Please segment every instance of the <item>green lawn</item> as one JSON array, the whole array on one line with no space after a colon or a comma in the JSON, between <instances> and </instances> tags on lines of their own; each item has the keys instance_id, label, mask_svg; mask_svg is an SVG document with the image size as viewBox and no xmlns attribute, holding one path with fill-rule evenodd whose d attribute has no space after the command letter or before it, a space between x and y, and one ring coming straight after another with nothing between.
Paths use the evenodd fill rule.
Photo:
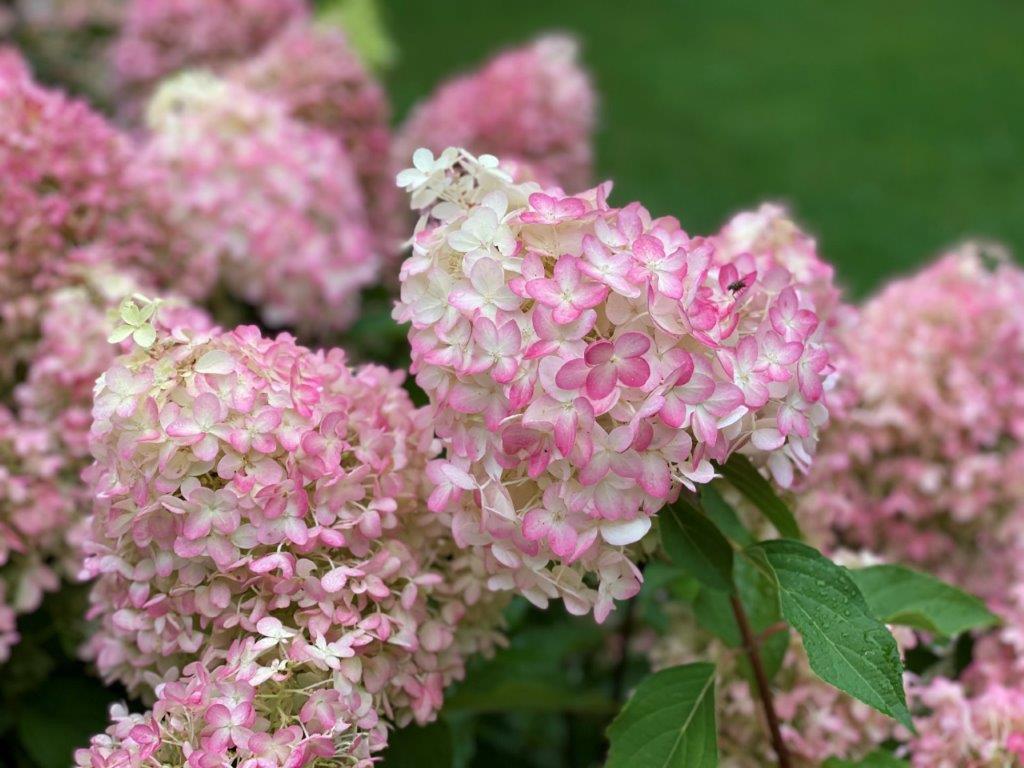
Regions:
<instances>
[{"instance_id":1,"label":"green lawn","mask_svg":"<svg viewBox=\"0 0 1024 768\"><path fill-rule=\"evenodd\" d=\"M387 20L402 56L390 78L400 113L447 74L472 66L493 50L551 28L571 31L582 39L586 63L595 74L603 105L598 145L599 173L616 181L616 200L642 199L656 213L674 213L691 232L708 232L733 211L767 198L787 200L808 228L819 235L823 253L838 264L843 282L860 295L891 273L906 270L946 245L975 234L1000 239L1024 253L1024 3L1007 0L809 0L694 2L679 0L638 0L615 4L601 0L386 0Z\"/></svg>"}]
</instances>

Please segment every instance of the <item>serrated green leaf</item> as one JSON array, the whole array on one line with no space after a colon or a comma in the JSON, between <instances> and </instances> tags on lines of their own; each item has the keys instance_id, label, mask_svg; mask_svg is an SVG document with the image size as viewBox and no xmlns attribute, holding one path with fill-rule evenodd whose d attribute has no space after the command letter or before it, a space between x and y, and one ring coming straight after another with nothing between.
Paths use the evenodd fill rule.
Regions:
<instances>
[{"instance_id":1,"label":"serrated green leaf","mask_svg":"<svg viewBox=\"0 0 1024 768\"><path fill-rule=\"evenodd\" d=\"M724 463L717 467L725 479L761 511L774 526L781 536L790 539L803 539L802 535L794 515L787 505L776 493L769 482L764 478L743 454L735 453Z\"/></svg>"},{"instance_id":2,"label":"serrated green leaf","mask_svg":"<svg viewBox=\"0 0 1024 768\"><path fill-rule=\"evenodd\" d=\"M685 569L705 586L715 590L729 592L733 590L732 572L733 562L733 548L715 525L694 506L681 498L678 502L669 506L659 517L659 526L663 547L673 563Z\"/></svg>"},{"instance_id":3,"label":"serrated green leaf","mask_svg":"<svg viewBox=\"0 0 1024 768\"><path fill-rule=\"evenodd\" d=\"M411 725L392 732L389 737L389 744L383 755L383 768L451 768L454 762L454 744L451 729L443 719L425 726Z\"/></svg>"},{"instance_id":4,"label":"serrated green leaf","mask_svg":"<svg viewBox=\"0 0 1024 768\"><path fill-rule=\"evenodd\" d=\"M823 768L909 768L910 764L905 760L896 757L891 753L883 750L879 750L858 761L854 761L835 758L830 758L824 762Z\"/></svg>"},{"instance_id":5,"label":"serrated green leaf","mask_svg":"<svg viewBox=\"0 0 1024 768\"><path fill-rule=\"evenodd\" d=\"M777 580L783 617L801 636L812 670L825 681L913 729L902 683L902 663L896 642L884 624L871 613L866 601L847 571L807 545L795 541L778 540L760 543L751 552L761 554Z\"/></svg>"},{"instance_id":6,"label":"serrated green leaf","mask_svg":"<svg viewBox=\"0 0 1024 768\"><path fill-rule=\"evenodd\" d=\"M899 624L930 632L943 637L953 637L967 630L993 626L999 619L988 610L982 601L933 577L899 565L878 565L849 572L875 616L888 624Z\"/></svg>"},{"instance_id":7,"label":"serrated green leaf","mask_svg":"<svg viewBox=\"0 0 1024 768\"><path fill-rule=\"evenodd\" d=\"M706 662L668 668L649 676L641 683L608 729L610 749L605 768L714 768L718 765L714 699L715 669Z\"/></svg>"}]
</instances>

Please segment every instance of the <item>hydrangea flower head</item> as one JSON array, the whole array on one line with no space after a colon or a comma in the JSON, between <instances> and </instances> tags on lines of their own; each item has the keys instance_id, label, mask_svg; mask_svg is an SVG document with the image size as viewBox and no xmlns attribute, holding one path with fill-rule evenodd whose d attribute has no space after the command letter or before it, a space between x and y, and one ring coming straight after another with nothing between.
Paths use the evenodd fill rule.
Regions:
<instances>
[{"instance_id":1,"label":"hydrangea flower head","mask_svg":"<svg viewBox=\"0 0 1024 768\"><path fill-rule=\"evenodd\" d=\"M225 652L205 652L200 660L187 666L182 679L157 685L155 707L143 714L130 714L122 704L111 707L111 724L105 732L93 737L88 748L77 750L74 763L80 768L105 768L112 765L183 768L199 765L240 766L372 768L374 755L387 745L387 729L372 705L371 696L351 689L345 677L338 675L339 686L316 663L288 656L280 649L290 636L275 618L263 619L263 635L236 643Z\"/></svg>"},{"instance_id":2,"label":"hydrangea flower head","mask_svg":"<svg viewBox=\"0 0 1024 768\"><path fill-rule=\"evenodd\" d=\"M477 153L492 153L506 161L523 167L523 175L576 190L590 183L592 158L591 135L594 129L596 98L588 75L579 67L576 41L562 36L548 36L496 56L478 71L455 78L414 109L400 131L396 143L397 162L405 164L415 149L424 146L437 154L449 146L460 146Z\"/></svg>"},{"instance_id":3,"label":"hydrangea flower head","mask_svg":"<svg viewBox=\"0 0 1024 768\"><path fill-rule=\"evenodd\" d=\"M85 104L35 84L24 62L12 49L0 50L0 177L4 178L0 193L0 300L7 329L17 324L11 315L20 311L19 301L28 302L34 295L59 285L69 261L69 251L96 240L116 235L130 194L123 179L132 148L126 138Z\"/></svg>"},{"instance_id":4,"label":"hydrangea flower head","mask_svg":"<svg viewBox=\"0 0 1024 768\"><path fill-rule=\"evenodd\" d=\"M308 9L304 0L129 0L120 32L112 47L112 59L119 86L130 102L144 101L157 82L186 68L223 66L256 53L291 21L308 17Z\"/></svg>"},{"instance_id":5,"label":"hydrangea flower head","mask_svg":"<svg viewBox=\"0 0 1024 768\"><path fill-rule=\"evenodd\" d=\"M688 235L672 217L654 218L637 202L618 209L607 204L608 184L571 197L530 183L515 184L496 159L449 148L437 158L422 148L398 179L422 214L401 274L402 292L394 317L411 325L412 370L430 397L446 456L429 465L432 509L453 509L456 540L487 551L495 587L519 590L538 605L559 596L571 611L605 617L616 599L628 598L639 589L640 577L629 551L650 529L652 516L685 486L692 488L713 478L714 464L742 449L785 486L810 463L820 426L828 419L822 394L830 368L825 324L817 322L813 297L781 264L760 265L751 253L721 258L710 240Z\"/></svg>"},{"instance_id":6,"label":"hydrangea flower head","mask_svg":"<svg viewBox=\"0 0 1024 768\"><path fill-rule=\"evenodd\" d=\"M225 76L252 90L282 102L293 118L328 132L342 143L352 160L367 207L370 225L382 252L395 253L402 236L396 230L398 195L393 183L390 164L390 106L384 89L365 67L340 28L296 23L275 37L260 53L230 69Z\"/></svg>"},{"instance_id":7,"label":"hydrangea flower head","mask_svg":"<svg viewBox=\"0 0 1024 768\"><path fill-rule=\"evenodd\" d=\"M347 151L328 134L290 118L284 105L209 74L188 72L164 84L153 100L147 113L153 132L136 163L138 176L152 180L145 186L168 213L174 227L203 254L199 261L218 263L221 282L233 297L257 308L265 322L273 326L287 325L318 334L345 327L358 313L358 290L375 279L379 266L358 181Z\"/></svg>"},{"instance_id":8,"label":"hydrangea flower head","mask_svg":"<svg viewBox=\"0 0 1024 768\"><path fill-rule=\"evenodd\" d=\"M97 499L83 574L95 578L91 614L101 626L88 647L101 673L157 700L154 712L167 759L179 766L181 741L234 764L274 744L322 756L329 745L344 753L352 727L374 729L378 713L393 725L430 721L441 706L444 686L462 676L466 655L491 648L502 601L485 590L482 564L452 543L449 517L428 513L425 467L438 451L427 411L415 409L401 385L402 376L373 365L350 371L341 350L311 352L286 335L265 339L256 328L243 326L232 332L158 334L156 339L115 362L97 382L91 439L96 461L88 476ZM179 700L180 690L212 684L216 691L243 690L226 713L215 707L225 692ZM205 738L227 722L242 729L229 738ZM199 724L181 735L182 717ZM373 745L383 739L383 726L370 737Z\"/></svg>"},{"instance_id":9,"label":"hydrangea flower head","mask_svg":"<svg viewBox=\"0 0 1024 768\"><path fill-rule=\"evenodd\" d=\"M0 175L4 180L0 193L0 334L6 345L18 338L35 338L40 299L51 290L76 282L80 266L100 262L126 270L163 289L193 295L208 288L213 274L188 241L170 226L164 205L150 204L148 179L135 172L135 151L130 141L85 104L35 84L20 56L8 49L0 53Z\"/></svg>"},{"instance_id":10,"label":"hydrangea flower head","mask_svg":"<svg viewBox=\"0 0 1024 768\"><path fill-rule=\"evenodd\" d=\"M1005 592L1009 572L1024 537L1024 337L1024 272L1004 257L970 244L945 256L913 276L893 282L862 307L857 320L840 333L847 352L840 359L851 404L825 435L822 452L800 498L806 516L820 515L832 523L843 540L925 568L998 604Z\"/></svg>"}]
</instances>

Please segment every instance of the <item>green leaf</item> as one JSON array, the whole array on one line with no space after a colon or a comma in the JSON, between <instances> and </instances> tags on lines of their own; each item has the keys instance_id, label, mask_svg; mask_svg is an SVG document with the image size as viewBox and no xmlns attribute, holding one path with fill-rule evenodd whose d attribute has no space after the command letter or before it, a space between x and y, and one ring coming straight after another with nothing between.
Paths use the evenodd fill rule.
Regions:
<instances>
[{"instance_id":1,"label":"green leaf","mask_svg":"<svg viewBox=\"0 0 1024 768\"><path fill-rule=\"evenodd\" d=\"M825 761L822 768L910 768L910 764L906 761L895 757L892 753L882 750L878 750L858 761L847 760L836 758L831 758Z\"/></svg>"},{"instance_id":2,"label":"green leaf","mask_svg":"<svg viewBox=\"0 0 1024 768\"><path fill-rule=\"evenodd\" d=\"M902 683L902 663L896 642L884 624L876 618L848 572L809 546L795 541L777 540L760 543L751 552L761 554L777 580L783 617L801 636L812 670L825 681L913 729Z\"/></svg>"},{"instance_id":3,"label":"green leaf","mask_svg":"<svg viewBox=\"0 0 1024 768\"><path fill-rule=\"evenodd\" d=\"M998 623L998 618L987 609L982 601L931 576L897 565L877 565L850 572L873 614L885 623L903 625L930 632L943 637L952 637L971 629L987 627Z\"/></svg>"},{"instance_id":4,"label":"green leaf","mask_svg":"<svg viewBox=\"0 0 1024 768\"><path fill-rule=\"evenodd\" d=\"M425 726L408 726L392 732L389 737L389 745L385 751L383 763L384 768L452 768L454 761L454 748L452 732L448 724L442 719Z\"/></svg>"},{"instance_id":5,"label":"green leaf","mask_svg":"<svg viewBox=\"0 0 1024 768\"><path fill-rule=\"evenodd\" d=\"M675 564L684 568L708 588L730 593L733 589L732 573L733 561L733 548L714 524L697 509L693 504L681 497L679 501L669 506L659 518L659 525L662 543L667 554Z\"/></svg>"},{"instance_id":6,"label":"green leaf","mask_svg":"<svg viewBox=\"0 0 1024 768\"><path fill-rule=\"evenodd\" d=\"M605 768L715 768L718 764L714 699L715 669L706 662L668 668L649 676L641 683L608 729L610 749Z\"/></svg>"},{"instance_id":7,"label":"green leaf","mask_svg":"<svg viewBox=\"0 0 1024 768\"><path fill-rule=\"evenodd\" d=\"M751 502L769 519L781 536L791 539L803 539L796 520L788 506L775 492L770 484L743 454L734 453L725 463L717 466L725 479Z\"/></svg>"},{"instance_id":8,"label":"green leaf","mask_svg":"<svg viewBox=\"0 0 1024 768\"><path fill-rule=\"evenodd\" d=\"M726 536L742 547L750 546L756 543L756 539L744 525L734 509L722 496L717 487L717 483L711 483L703 487L700 494L703 509L706 514Z\"/></svg>"}]
</instances>

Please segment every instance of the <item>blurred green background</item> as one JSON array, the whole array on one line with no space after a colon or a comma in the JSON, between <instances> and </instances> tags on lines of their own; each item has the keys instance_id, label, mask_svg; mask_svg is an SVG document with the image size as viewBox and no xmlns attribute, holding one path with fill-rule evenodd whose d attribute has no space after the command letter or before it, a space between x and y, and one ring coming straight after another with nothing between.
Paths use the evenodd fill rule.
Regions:
<instances>
[{"instance_id":1,"label":"blurred green background","mask_svg":"<svg viewBox=\"0 0 1024 768\"><path fill-rule=\"evenodd\" d=\"M602 105L597 151L599 175L616 180L616 201L642 199L655 214L673 213L691 233L709 233L732 212L768 198L788 202L799 220L819 237L822 254L838 265L841 279L854 295L862 295L892 273L905 271L962 238L981 235L1000 240L1024 253L1024 4L1015 0L720 0L634 0L618 3L595 0L384 0L385 18L400 55L390 82L399 115L448 74L474 66L496 48L553 28L572 32L582 40L584 61L594 74Z\"/></svg>"}]
</instances>

